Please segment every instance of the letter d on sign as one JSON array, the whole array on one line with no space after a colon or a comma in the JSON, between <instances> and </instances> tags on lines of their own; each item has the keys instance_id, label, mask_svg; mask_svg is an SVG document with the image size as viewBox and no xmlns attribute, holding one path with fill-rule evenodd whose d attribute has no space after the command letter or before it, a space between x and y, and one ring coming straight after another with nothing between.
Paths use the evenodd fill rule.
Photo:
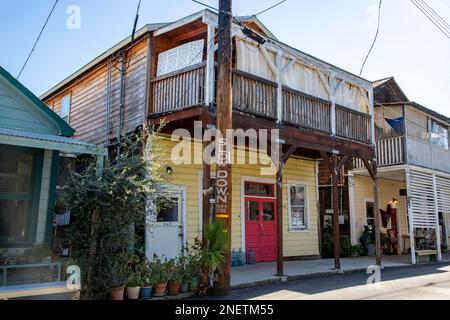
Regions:
<instances>
[{"instance_id":1,"label":"letter d on sign","mask_svg":"<svg viewBox=\"0 0 450 320\"><path fill-rule=\"evenodd\" d=\"M78 266L72 265L67 268L66 273L70 275L69 276L66 282L67 286L68 289L73 290L81 290L81 271L79 267Z\"/></svg>"}]
</instances>

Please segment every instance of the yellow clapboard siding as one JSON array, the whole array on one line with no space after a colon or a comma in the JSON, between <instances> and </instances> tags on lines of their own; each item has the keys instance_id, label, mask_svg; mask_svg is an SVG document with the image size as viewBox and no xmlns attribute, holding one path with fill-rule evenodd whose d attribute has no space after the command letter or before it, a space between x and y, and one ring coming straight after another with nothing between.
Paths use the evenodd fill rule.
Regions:
<instances>
[{"instance_id":1,"label":"yellow clapboard siding","mask_svg":"<svg viewBox=\"0 0 450 320\"><path fill-rule=\"evenodd\" d=\"M387 206L394 198L398 200L397 214L399 219L401 235L407 235L406 197L401 197L399 193L400 189L406 189L406 185L404 182L389 180L379 179L379 193L380 209L386 210ZM365 202L369 200L373 202L373 184L370 177L356 176L354 178L355 224L356 238L358 241L364 230L366 223L366 211ZM407 249L409 248L409 244L407 241ZM406 252L405 248L402 249ZM403 243L402 238L401 241Z\"/></svg>"},{"instance_id":2,"label":"yellow clapboard siding","mask_svg":"<svg viewBox=\"0 0 450 320\"><path fill-rule=\"evenodd\" d=\"M315 161L299 159L290 159L287 163L283 180L283 214L284 236L284 253L285 257L302 256L314 256L319 255L319 247L317 221L317 201L315 167ZM199 228L199 215L201 211L199 204L199 179L203 170L202 165L187 164L175 165L171 159L168 164L172 167L174 171L169 183L184 187L186 191L186 205L187 211L186 215L187 237L189 243L193 242L195 238L201 235ZM232 175L233 186L232 209L232 249L242 249L243 216L242 209L243 202L241 186L244 177L251 181L266 180L271 183L275 184L275 173L266 176L261 174L261 169L269 166L235 164L233 168ZM300 182L307 185L308 191L309 230L304 232L289 232L288 207L288 195L287 184L292 181ZM163 140L168 155L172 154L172 149L178 142ZM235 151L235 159L245 160L244 154ZM201 144L191 142L192 149L201 150ZM246 151L245 156L247 160L250 152ZM194 152L193 150L191 156L193 163Z\"/></svg>"}]
</instances>

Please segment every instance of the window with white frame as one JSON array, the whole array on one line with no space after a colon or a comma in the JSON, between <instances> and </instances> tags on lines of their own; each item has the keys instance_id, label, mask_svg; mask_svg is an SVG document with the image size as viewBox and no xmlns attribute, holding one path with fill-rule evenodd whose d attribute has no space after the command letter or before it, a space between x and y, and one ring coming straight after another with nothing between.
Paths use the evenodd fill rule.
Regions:
<instances>
[{"instance_id":1,"label":"window with white frame","mask_svg":"<svg viewBox=\"0 0 450 320\"><path fill-rule=\"evenodd\" d=\"M431 143L434 145L444 149L447 150L449 149L449 136L448 127L445 126L433 120L432 122L431 133Z\"/></svg>"},{"instance_id":2,"label":"window with white frame","mask_svg":"<svg viewBox=\"0 0 450 320\"><path fill-rule=\"evenodd\" d=\"M309 228L308 223L309 223L308 218L307 195L307 186L300 184L290 184L289 187L289 231L293 232L306 230Z\"/></svg>"},{"instance_id":3,"label":"window with white frame","mask_svg":"<svg viewBox=\"0 0 450 320\"><path fill-rule=\"evenodd\" d=\"M66 95L68 96L63 97L61 101L61 110L60 117L65 121L68 123L69 123L69 119L71 107L71 99L70 95Z\"/></svg>"}]
</instances>

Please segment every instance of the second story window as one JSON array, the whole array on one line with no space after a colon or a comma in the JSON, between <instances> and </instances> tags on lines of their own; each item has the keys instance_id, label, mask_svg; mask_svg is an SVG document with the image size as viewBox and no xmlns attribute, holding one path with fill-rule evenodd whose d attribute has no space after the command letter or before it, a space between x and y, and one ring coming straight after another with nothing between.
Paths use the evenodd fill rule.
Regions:
<instances>
[{"instance_id":1,"label":"second story window","mask_svg":"<svg viewBox=\"0 0 450 320\"><path fill-rule=\"evenodd\" d=\"M71 108L71 99L70 95L66 95L68 96L63 97L61 101L61 110L60 117L68 123L69 123L70 112Z\"/></svg>"},{"instance_id":2,"label":"second story window","mask_svg":"<svg viewBox=\"0 0 450 320\"><path fill-rule=\"evenodd\" d=\"M445 126L436 121L432 121L431 128L431 141L432 145L434 145L444 149L447 150L449 149L449 136L448 127Z\"/></svg>"}]
</instances>

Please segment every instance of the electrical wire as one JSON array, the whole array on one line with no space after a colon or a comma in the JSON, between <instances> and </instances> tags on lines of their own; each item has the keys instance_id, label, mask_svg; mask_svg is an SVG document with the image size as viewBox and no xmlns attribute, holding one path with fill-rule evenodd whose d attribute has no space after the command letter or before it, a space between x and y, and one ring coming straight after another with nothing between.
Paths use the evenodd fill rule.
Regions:
<instances>
[{"instance_id":1,"label":"electrical wire","mask_svg":"<svg viewBox=\"0 0 450 320\"><path fill-rule=\"evenodd\" d=\"M361 68L359 75L361 77L368 59L376 43L379 33L381 21L381 14L382 4L382 0L380 0L379 5L378 20L376 33L373 41L368 53L367 54Z\"/></svg>"},{"instance_id":2,"label":"electrical wire","mask_svg":"<svg viewBox=\"0 0 450 320\"><path fill-rule=\"evenodd\" d=\"M410 0L418 10L430 20L446 37L450 39L450 30L449 30L444 26L425 8L416 0Z\"/></svg>"},{"instance_id":3,"label":"electrical wire","mask_svg":"<svg viewBox=\"0 0 450 320\"><path fill-rule=\"evenodd\" d=\"M43 26L41 29L39 34L30 52L27 57L27 58L20 71L16 79L19 79L21 76L31 57L33 53L37 46L38 42L39 42L44 31L56 7L59 1L60 0L55 0L55 1L51 9Z\"/></svg>"},{"instance_id":4,"label":"electrical wire","mask_svg":"<svg viewBox=\"0 0 450 320\"><path fill-rule=\"evenodd\" d=\"M254 15L254 16L258 16L263 14L286 2L287 2L287 0L283 0L279 2L266 9L259 12L255 14Z\"/></svg>"},{"instance_id":5,"label":"electrical wire","mask_svg":"<svg viewBox=\"0 0 450 320\"><path fill-rule=\"evenodd\" d=\"M436 18L448 29L450 29L450 26L437 12L423 0L417 0L425 6L432 15Z\"/></svg>"}]
</instances>

